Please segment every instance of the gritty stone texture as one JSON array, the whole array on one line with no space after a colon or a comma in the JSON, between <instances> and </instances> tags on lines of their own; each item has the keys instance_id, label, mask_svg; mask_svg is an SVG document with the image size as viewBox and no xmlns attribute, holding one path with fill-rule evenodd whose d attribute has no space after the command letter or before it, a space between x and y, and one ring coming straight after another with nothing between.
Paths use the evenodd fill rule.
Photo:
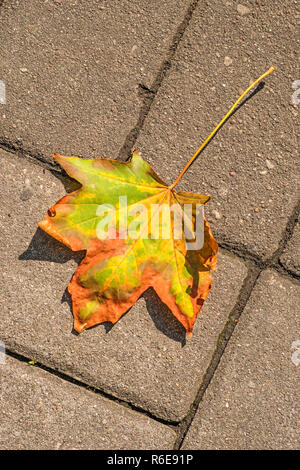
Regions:
<instances>
[{"instance_id":1,"label":"gritty stone texture","mask_svg":"<svg viewBox=\"0 0 300 470\"><path fill-rule=\"evenodd\" d=\"M221 253L211 292L197 321L192 338L185 341L185 331L168 309L151 290L147 291L132 308L112 329L108 323L88 330L79 335L72 333L72 317L69 297L65 290L84 253L74 253L36 227L51 205L64 195L65 190L59 179L46 170L19 157L0 151L2 169L0 190L2 210L0 214L2 253L0 262L1 322L0 340L4 340L8 348L51 367L64 372L106 392L130 402L168 420L180 421L188 412L216 347L218 338L236 301L247 270L244 264L235 257Z\"/></svg>"},{"instance_id":2,"label":"gritty stone texture","mask_svg":"<svg viewBox=\"0 0 300 470\"><path fill-rule=\"evenodd\" d=\"M239 14L243 16L244 15L246 15L250 13L250 9L247 7L241 4L238 4L237 6L237 10Z\"/></svg>"},{"instance_id":3,"label":"gritty stone texture","mask_svg":"<svg viewBox=\"0 0 300 470\"><path fill-rule=\"evenodd\" d=\"M292 104L292 84L297 76L296 20L295 1L277 0L270 2L243 1L243 6L249 8L250 13L243 16L237 13L236 2L212 1L200 1L173 59L171 69L156 97L138 139L136 146L169 184L173 181L185 164L243 91L273 64L278 67L278 71L265 79L265 87L243 105L223 127L181 180L179 188L211 195L212 199L207 205L207 214L214 233L220 241L234 245L264 259L269 258L277 249L288 220L296 203L296 183L299 178L299 162L296 137L299 107ZM214 218L212 209L217 210L222 217ZM230 66L227 58L233 60Z\"/></svg>"},{"instance_id":4,"label":"gritty stone texture","mask_svg":"<svg viewBox=\"0 0 300 470\"><path fill-rule=\"evenodd\" d=\"M0 364L0 415L1 419L0 436L0 449L16 449L35 450L44 449L55 450L82 449L86 450L95 449L171 449L175 439L175 432L166 426L130 409L106 399L92 392L65 381L58 377L45 371L7 356L5 364Z\"/></svg>"},{"instance_id":5,"label":"gritty stone texture","mask_svg":"<svg viewBox=\"0 0 300 470\"><path fill-rule=\"evenodd\" d=\"M205 394L184 443L184 449L299 449L300 436L299 429L299 347L300 343L299 332L299 305L300 285L272 271L266 271L261 275L223 356L214 377Z\"/></svg>"},{"instance_id":6,"label":"gritty stone texture","mask_svg":"<svg viewBox=\"0 0 300 470\"><path fill-rule=\"evenodd\" d=\"M96 1L92 0L65 2L25 0L20 1L12 0L3 4L0 13L0 79L6 84L7 96L6 105L0 108L0 140L8 141L48 160L53 152L68 155L74 155L116 157L129 132L137 123L143 101L139 91L139 84L151 87L164 61L178 27L184 18L188 5L185 0L170 0L163 2L151 2L143 0Z\"/></svg>"},{"instance_id":7,"label":"gritty stone texture","mask_svg":"<svg viewBox=\"0 0 300 470\"><path fill-rule=\"evenodd\" d=\"M299 221L294 230L293 234L282 255L280 259L281 263L290 271L300 276L300 226Z\"/></svg>"}]
</instances>

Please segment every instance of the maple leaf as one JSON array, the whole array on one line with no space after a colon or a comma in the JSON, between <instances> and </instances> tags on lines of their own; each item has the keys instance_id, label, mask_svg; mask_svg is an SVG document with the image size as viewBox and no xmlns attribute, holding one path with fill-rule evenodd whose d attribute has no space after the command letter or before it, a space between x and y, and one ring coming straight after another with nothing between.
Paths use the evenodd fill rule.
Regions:
<instances>
[{"instance_id":1,"label":"maple leaf","mask_svg":"<svg viewBox=\"0 0 300 470\"><path fill-rule=\"evenodd\" d=\"M199 209L209 200L210 196L185 192L175 192L175 186L192 163L252 87L273 71L273 66L246 89L189 161L172 185L167 186L135 149L130 162L121 162L109 159L85 159L53 155L68 174L82 184L82 188L65 196L49 209L43 221L38 224L41 228L73 250L86 250L86 256L78 267L68 287L73 302L74 329L80 332L94 325L107 321L114 323L133 305L146 289L153 287L157 294L191 335L196 318L209 292L212 281L211 270L215 269L218 246L204 216L201 244L189 244L188 239L197 237L197 226L199 218ZM178 213L187 222L188 230L178 223ZM191 209L186 215L186 206Z\"/></svg>"},{"instance_id":2,"label":"maple leaf","mask_svg":"<svg viewBox=\"0 0 300 470\"><path fill-rule=\"evenodd\" d=\"M79 332L96 324L107 321L114 323L130 308L147 288L153 287L161 299L169 308L190 334L200 309L209 292L212 280L210 270L216 267L217 244L212 235L208 223L204 219L204 237L202 249L188 251L185 232L180 232L181 238L175 238L175 218L170 212L178 207L181 214L188 203L192 208L190 222L193 218L191 230L195 229L196 203L202 205L209 200L209 196L184 192L176 192L168 187L142 158L138 151L134 151L131 160L125 163L108 159L83 159L75 157L54 156L67 173L83 185L80 189L65 196L50 208L44 219L38 226L73 250L86 250L86 256L78 267L68 288L72 297L74 320L74 329ZM107 239L99 239L99 224L106 214L99 213L99 207L104 207L109 212L116 208ZM134 238L124 235L119 228L124 215L128 217L127 225L132 227L133 222L138 229ZM162 233L169 221L169 236L163 238ZM126 209L120 204L120 198L126 197ZM169 208L167 219L159 210ZM146 215L138 217L144 206Z\"/></svg>"}]
</instances>

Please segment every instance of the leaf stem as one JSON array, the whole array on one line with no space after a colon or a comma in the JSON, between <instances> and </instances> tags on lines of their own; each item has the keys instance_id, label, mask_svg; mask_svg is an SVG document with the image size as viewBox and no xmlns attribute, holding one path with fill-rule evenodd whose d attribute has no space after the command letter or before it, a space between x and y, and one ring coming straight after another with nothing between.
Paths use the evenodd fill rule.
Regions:
<instances>
[{"instance_id":1,"label":"leaf stem","mask_svg":"<svg viewBox=\"0 0 300 470\"><path fill-rule=\"evenodd\" d=\"M211 133L191 158L174 182L170 187L172 190L177 184L187 170L203 149L216 133L222 125L228 118L232 114L234 110L240 102L251 89L264 78L275 70L275 66L271 66L269 70L268 70L252 83L240 96L227 113Z\"/></svg>"}]
</instances>

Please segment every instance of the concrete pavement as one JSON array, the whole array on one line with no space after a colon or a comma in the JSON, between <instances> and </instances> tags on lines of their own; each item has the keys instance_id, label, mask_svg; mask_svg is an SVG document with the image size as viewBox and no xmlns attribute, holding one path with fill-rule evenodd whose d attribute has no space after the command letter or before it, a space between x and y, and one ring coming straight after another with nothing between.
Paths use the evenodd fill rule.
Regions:
<instances>
[{"instance_id":1,"label":"concrete pavement","mask_svg":"<svg viewBox=\"0 0 300 470\"><path fill-rule=\"evenodd\" d=\"M1 322L0 340L6 345L6 362L0 365L0 448L95 449L210 449L295 448L299 446L298 419L299 347L299 236L297 194L299 163L297 148L298 105L292 100L292 83L298 78L296 60L296 1L174 1L92 1L81 2L4 0L0 5L0 79L6 86L6 104L0 104L1 256L0 300ZM274 64L277 72L266 79L266 84L233 115L185 175L177 188L212 195L206 214L221 249L212 289L198 320L192 338L186 340L184 330L150 289L114 327L106 323L77 335L72 332L72 315L66 287L83 254L72 252L36 227L48 208L67 192L79 187L52 162L51 152L86 157L128 158L131 147L136 146L161 177L170 183L249 82Z\"/></svg>"}]
</instances>

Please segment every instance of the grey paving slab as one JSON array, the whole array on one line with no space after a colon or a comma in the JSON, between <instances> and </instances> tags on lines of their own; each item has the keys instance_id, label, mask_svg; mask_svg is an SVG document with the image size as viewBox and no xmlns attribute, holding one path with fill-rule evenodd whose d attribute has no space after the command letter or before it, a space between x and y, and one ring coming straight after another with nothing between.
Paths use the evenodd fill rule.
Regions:
<instances>
[{"instance_id":1,"label":"grey paving slab","mask_svg":"<svg viewBox=\"0 0 300 470\"><path fill-rule=\"evenodd\" d=\"M297 129L299 106L292 103L293 88L292 83L298 78L296 35L296 1L278 0L268 2L244 1L240 4L232 1L213 0L199 2L172 62L172 67L156 97L138 139L136 146L153 166L171 183L200 145L230 108L243 90L273 64L277 67L277 72L266 79L264 89L251 98L225 125L188 171L179 185L181 189L211 194L212 198L207 207L207 214L218 239L235 245L265 259L271 256L277 248L289 218L296 203L296 184L299 177L299 164L297 144Z\"/></svg>"},{"instance_id":2,"label":"grey paving slab","mask_svg":"<svg viewBox=\"0 0 300 470\"><path fill-rule=\"evenodd\" d=\"M0 449L23 449L28 450L51 449L55 450L84 449L172 449L176 435L174 431L162 424L146 416L111 401L83 388L63 380L45 371L7 356L5 364L0 364L0 415L1 419L0 438Z\"/></svg>"},{"instance_id":3,"label":"grey paving slab","mask_svg":"<svg viewBox=\"0 0 300 470\"><path fill-rule=\"evenodd\" d=\"M139 94L139 83L151 87L168 52L177 29L184 17L189 4L186 0L170 0L163 2L151 2L144 0L95 1L91 0L66 2L50 1L37 2L33 0L3 2L0 13L0 79L6 84L6 105L0 105L0 138L39 154L46 159L54 152L70 155L99 156L116 157L131 129L136 125L143 102Z\"/></svg>"},{"instance_id":4,"label":"grey paving slab","mask_svg":"<svg viewBox=\"0 0 300 470\"><path fill-rule=\"evenodd\" d=\"M281 263L289 270L295 274L300 275L300 226L299 221L294 229L293 234L286 247L280 258Z\"/></svg>"},{"instance_id":5,"label":"grey paving slab","mask_svg":"<svg viewBox=\"0 0 300 470\"><path fill-rule=\"evenodd\" d=\"M300 436L299 429L299 350L300 340L299 305L300 285L272 271L267 271L261 275L223 356L213 379L205 394L191 427L184 442L184 449L299 449Z\"/></svg>"},{"instance_id":6,"label":"grey paving slab","mask_svg":"<svg viewBox=\"0 0 300 470\"><path fill-rule=\"evenodd\" d=\"M72 252L40 230L37 225L49 207L65 193L64 185L53 174L22 158L0 151L1 169L1 205L3 209L0 214L2 255L0 262L1 276L0 280L1 338L8 348L79 379L106 392L130 402L168 420L178 421L186 415L193 400L215 349L218 338L236 301L247 270L245 265L235 257L221 253L211 292L194 329L193 337L185 342L185 332L179 323L150 289L111 330L108 323L89 329L79 335L72 333L73 321L68 298L64 292L80 259L78 254Z\"/></svg>"}]
</instances>

